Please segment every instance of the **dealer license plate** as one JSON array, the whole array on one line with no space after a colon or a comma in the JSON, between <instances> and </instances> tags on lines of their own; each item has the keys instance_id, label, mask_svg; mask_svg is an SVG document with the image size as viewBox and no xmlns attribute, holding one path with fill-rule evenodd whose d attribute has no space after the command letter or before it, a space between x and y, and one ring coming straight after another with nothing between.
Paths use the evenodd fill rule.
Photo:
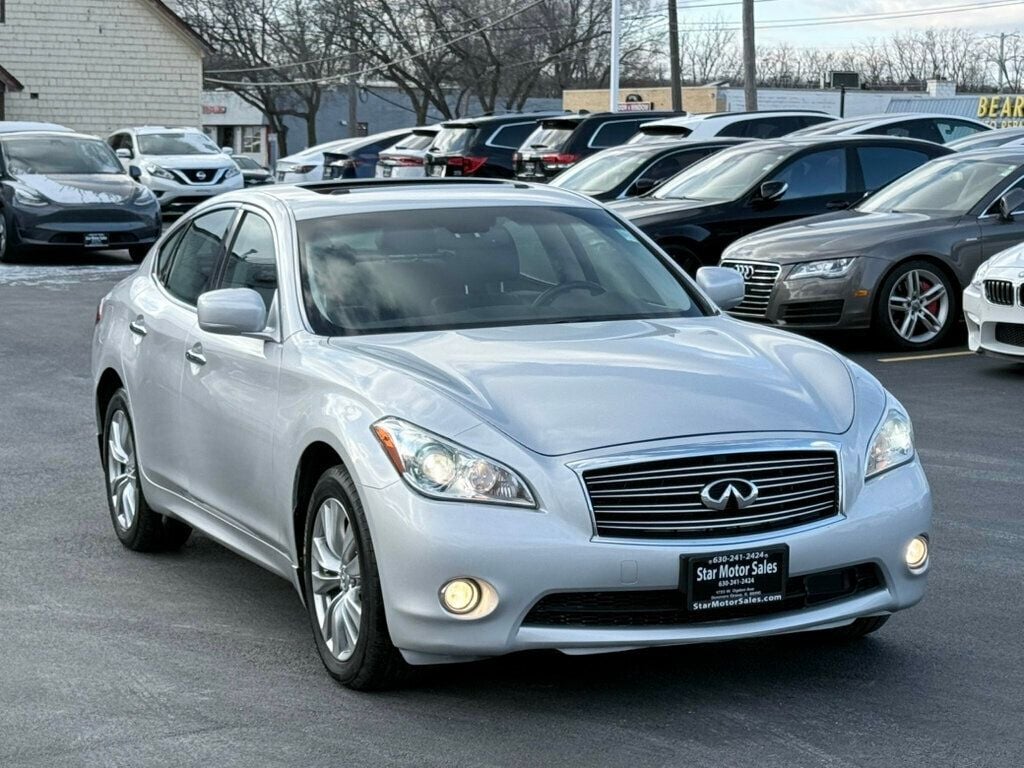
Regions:
<instances>
[{"instance_id":1,"label":"dealer license plate","mask_svg":"<svg viewBox=\"0 0 1024 768\"><path fill-rule=\"evenodd\" d=\"M83 242L86 247L106 247L109 243L109 238L107 234L103 233L88 233L83 236Z\"/></svg>"},{"instance_id":2,"label":"dealer license plate","mask_svg":"<svg viewBox=\"0 0 1024 768\"><path fill-rule=\"evenodd\" d=\"M392 176L393 168L390 166L381 166L381 176L384 178L388 178Z\"/></svg>"},{"instance_id":3,"label":"dealer license plate","mask_svg":"<svg viewBox=\"0 0 1024 768\"><path fill-rule=\"evenodd\" d=\"M698 556L683 557L683 575L686 580L687 609L697 612L752 606L767 606L773 603L781 603L785 596L785 585L788 575L788 545L779 545L735 552L728 552Z\"/></svg>"},{"instance_id":4,"label":"dealer license plate","mask_svg":"<svg viewBox=\"0 0 1024 768\"><path fill-rule=\"evenodd\" d=\"M441 165L430 165L427 169L427 175L434 177L438 177L443 176L444 172L445 166Z\"/></svg>"}]
</instances>

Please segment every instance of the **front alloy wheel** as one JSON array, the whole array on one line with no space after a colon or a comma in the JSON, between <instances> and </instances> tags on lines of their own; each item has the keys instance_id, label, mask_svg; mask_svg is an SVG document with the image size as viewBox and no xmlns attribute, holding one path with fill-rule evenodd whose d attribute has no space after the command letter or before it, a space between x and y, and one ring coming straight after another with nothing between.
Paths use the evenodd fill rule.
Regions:
<instances>
[{"instance_id":1,"label":"front alloy wheel","mask_svg":"<svg viewBox=\"0 0 1024 768\"><path fill-rule=\"evenodd\" d=\"M362 611L360 588L360 568L357 543L351 519L342 501L332 497L325 500L317 511L313 532L310 563L310 576L313 589L312 601L324 643L333 656L341 662L351 658L359 639Z\"/></svg>"},{"instance_id":2,"label":"front alloy wheel","mask_svg":"<svg viewBox=\"0 0 1024 768\"><path fill-rule=\"evenodd\" d=\"M956 313L952 288L948 280L937 268L926 262L910 262L897 269L884 283L879 301L879 311L876 317L883 333L898 347L905 349L922 349L939 345L951 328Z\"/></svg>"}]
</instances>

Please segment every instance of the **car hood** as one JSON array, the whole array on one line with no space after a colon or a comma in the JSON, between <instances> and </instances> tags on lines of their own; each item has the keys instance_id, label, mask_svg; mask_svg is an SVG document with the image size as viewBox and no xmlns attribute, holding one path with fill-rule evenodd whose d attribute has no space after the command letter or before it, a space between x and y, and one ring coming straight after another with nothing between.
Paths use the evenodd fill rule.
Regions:
<instances>
[{"instance_id":1,"label":"car hood","mask_svg":"<svg viewBox=\"0 0 1024 768\"><path fill-rule=\"evenodd\" d=\"M609 446L718 433L783 432L845 433L855 414L852 378L842 359L826 347L794 335L720 316L666 321L624 321L545 325L335 338L330 344L413 378L447 396L527 448L544 455L560 455Z\"/></svg>"},{"instance_id":2,"label":"car hood","mask_svg":"<svg viewBox=\"0 0 1024 768\"><path fill-rule=\"evenodd\" d=\"M162 167L173 169L206 169L235 167L234 161L222 154L207 154L203 155L171 155L145 156L145 160Z\"/></svg>"},{"instance_id":3,"label":"car hood","mask_svg":"<svg viewBox=\"0 0 1024 768\"><path fill-rule=\"evenodd\" d=\"M709 201L674 199L660 199L652 197L641 197L608 204L608 207L620 215L631 220L635 220L665 216L673 216L690 211L696 212L721 203L721 201Z\"/></svg>"},{"instance_id":4,"label":"car hood","mask_svg":"<svg viewBox=\"0 0 1024 768\"><path fill-rule=\"evenodd\" d=\"M119 204L128 201L135 194L136 184L126 174L57 174L53 175L23 174L16 177L18 183L33 190L53 202L66 205L109 204Z\"/></svg>"},{"instance_id":5,"label":"car hood","mask_svg":"<svg viewBox=\"0 0 1024 768\"><path fill-rule=\"evenodd\" d=\"M1009 269L1020 270L1024 269L1024 247L1017 245L1000 252L991 258L988 262L990 268L995 269Z\"/></svg>"},{"instance_id":6,"label":"car hood","mask_svg":"<svg viewBox=\"0 0 1024 768\"><path fill-rule=\"evenodd\" d=\"M863 254L879 246L887 246L900 239L919 239L931 232L955 226L961 217L938 217L917 213L867 213L856 211L845 211L809 218L773 227L751 234L738 241L723 254L723 259L767 259L777 263L804 261L810 256Z\"/></svg>"}]
</instances>

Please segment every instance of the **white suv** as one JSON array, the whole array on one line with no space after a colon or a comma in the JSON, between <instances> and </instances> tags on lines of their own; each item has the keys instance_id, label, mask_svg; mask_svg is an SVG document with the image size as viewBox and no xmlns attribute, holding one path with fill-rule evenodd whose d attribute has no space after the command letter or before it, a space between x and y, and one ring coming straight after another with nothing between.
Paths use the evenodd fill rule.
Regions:
<instances>
[{"instance_id":1,"label":"white suv","mask_svg":"<svg viewBox=\"0 0 1024 768\"><path fill-rule=\"evenodd\" d=\"M180 213L207 199L223 192L243 189L244 178L228 152L220 148L203 132L195 128L173 128L148 126L122 129L110 135L107 140L130 176L151 189L159 200L164 213Z\"/></svg>"},{"instance_id":2,"label":"white suv","mask_svg":"<svg viewBox=\"0 0 1024 768\"><path fill-rule=\"evenodd\" d=\"M835 120L833 116L814 111L785 110L751 112L724 112L681 116L644 123L627 143L631 144L678 139L701 139L720 136L759 139L776 138L804 128Z\"/></svg>"}]
</instances>

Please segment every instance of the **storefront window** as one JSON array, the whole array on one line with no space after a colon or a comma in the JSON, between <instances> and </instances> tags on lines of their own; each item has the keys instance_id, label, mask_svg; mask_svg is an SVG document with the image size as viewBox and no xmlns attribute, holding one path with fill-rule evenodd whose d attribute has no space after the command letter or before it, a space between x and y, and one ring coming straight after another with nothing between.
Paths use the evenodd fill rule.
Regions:
<instances>
[{"instance_id":1,"label":"storefront window","mask_svg":"<svg viewBox=\"0 0 1024 768\"><path fill-rule=\"evenodd\" d=\"M262 126L243 126L241 129L241 152L244 154L262 154L263 150L262 141Z\"/></svg>"}]
</instances>

